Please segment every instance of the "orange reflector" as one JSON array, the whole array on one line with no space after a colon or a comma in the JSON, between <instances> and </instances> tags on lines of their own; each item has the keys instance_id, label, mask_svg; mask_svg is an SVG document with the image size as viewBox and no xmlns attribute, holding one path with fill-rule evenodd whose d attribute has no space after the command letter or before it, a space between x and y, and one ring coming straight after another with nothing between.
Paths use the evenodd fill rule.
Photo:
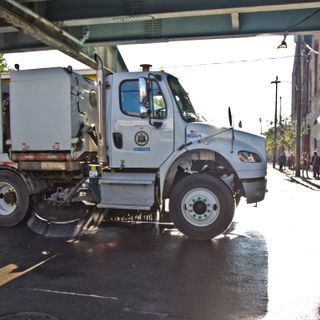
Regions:
<instances>
[{"instance_id":1,"label":"orange reflector","mask_svg":"<svg viewBox=\"0 0 320 320\"><path fill-rule=\"evenodd\" d=\"M5 161L1 164L11 166L15 165L15 163L10 161Z\"/></svg>"}]
</instances>

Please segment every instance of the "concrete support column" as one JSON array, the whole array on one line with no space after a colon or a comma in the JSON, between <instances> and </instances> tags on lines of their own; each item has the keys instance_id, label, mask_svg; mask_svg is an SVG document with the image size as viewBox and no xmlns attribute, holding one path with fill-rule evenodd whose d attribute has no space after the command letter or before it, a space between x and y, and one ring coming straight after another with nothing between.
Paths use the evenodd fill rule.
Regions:
<instances>
[{"instance_id":1,"label":"concrete support column","mask_svg":"<svg viewBox=\"0 0 320 320\"><path fill-rule=\"evenodd\" d=\"M128 71L128 70L122 57L119 51L116 46L107 46L103 47L96 47L95 50L103 60L105 66L110 69L114 72Z\"/></svg>"}]
</instances>

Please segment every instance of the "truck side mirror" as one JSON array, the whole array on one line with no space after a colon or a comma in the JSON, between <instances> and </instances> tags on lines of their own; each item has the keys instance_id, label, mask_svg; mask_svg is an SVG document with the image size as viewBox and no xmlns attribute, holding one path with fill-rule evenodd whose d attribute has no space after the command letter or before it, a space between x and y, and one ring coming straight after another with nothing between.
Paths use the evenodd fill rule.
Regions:
<instances>
[{"instance_id":1,"label":"truck side mirror","mask_svg":"<svg viewBox=\"0 0 320 320\"><path fill-rule=\"evenodd\" d=\"M148 109L144 106L140 106L140 117L143 118L147 118L148 116Z\"/></svg>"},{"instance_id":2,"label":"truck side mirror","mask_svg":"<svg viewBox=\"0 0 320 320\"><path fill-rule=\"evenodd\" d=\"M139 86L140 102L142 106L146 107L148 105L148 101L147 84L147 80L145 78L141 77L139 79Z\"/></svg>"}]
</instances>

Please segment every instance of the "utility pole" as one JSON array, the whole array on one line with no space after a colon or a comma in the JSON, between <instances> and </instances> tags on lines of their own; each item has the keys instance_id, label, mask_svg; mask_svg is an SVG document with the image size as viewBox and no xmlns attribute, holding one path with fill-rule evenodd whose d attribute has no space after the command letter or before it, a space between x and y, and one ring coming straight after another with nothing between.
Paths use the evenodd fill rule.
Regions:
<instances>
[{"instance_id":1,"label":"utility pole","mask_svg":"<svg viewBox=\"0 0 320 320\"><path fill-rule=\"evenodd\" d=\"M260 116L259 120L260 124L260 133L262 136L262 119Z\"/></svg>"},{"instance_id":2,"label":"utility pole","mask_svg":"<svg viewBox=\"0 0 320 320\"><path fill-rule=\"evenodd\" d=\"M304 57L304 56L301 57L297 59L296 79L295 83L296 87L295 95L296 121L296 166L295 175L296 177L300 177L300 171L301 167L300 163L301 151L301 123L302 115L301 117L302 91L302 75L301 73L302 69L302 65L301 67ZM302 44L303 40L302 41L303 36L298 36L298 40L297 44L296 53L301 51Z\"/></svg>"},{"instance_id":3,"label":"utility pole","mask_svg":"<svg viewBox=\"0 0 320 320\"><path fill-rule=\"evenodd\" d=\"M279 135L282 140L283 131L282 120L282 98L280 95L279 100L279 129L280 131ZM285 151L283 146L281 146L281 153Z\"/></svg>"},{"instance_id":4,"label":"utility pole","mask_svg":"<svg viewBox=\"0 0 320 320\"><path fill-rule=\"evenodd\" d=\"M281 95L279 99L280 101L280 106L279 110L280 108L279 113L279 125L281 129L282 123L282 99Z\"/></svg>"},{"instance_id":5,"label":"utility pole","mask_svg":"<svg viewBox=\"0 0 320 320\"><path fill-rule=\"evenodd\" d=\"M301 165L300 167L301 148L301 96L299 93L299 98L297 106L296 121L296 168L295 175L296 177L300 177L300 173Z\"/></svg>"},{"instance_id":6,"label":"utility pole","mask_svg":"<svg viewBox=\"0 0 320 320\"><path fill-rule=\"evenodd\" d=\"M282 82L278 80L278 76L277 75L275 81L272 81L271 84L275 84L276 85L275 98L275 106L274 123L274 140L273 157L273 168L275 168L276 159L277 141L277 109L278 91L278 84Z\"/></svg>"}]
</instances>

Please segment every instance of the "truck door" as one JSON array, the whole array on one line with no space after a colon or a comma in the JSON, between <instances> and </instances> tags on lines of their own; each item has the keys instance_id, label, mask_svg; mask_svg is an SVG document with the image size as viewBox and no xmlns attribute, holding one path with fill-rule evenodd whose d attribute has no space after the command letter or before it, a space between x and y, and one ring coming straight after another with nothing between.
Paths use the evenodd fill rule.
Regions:
<instances>
[{"instance_id":1,"label":"truck door","mask_svg":"<svg viewBox=\"0 0 320 320\"><path fill-rule=\"evenodd\" d=\"M129 78L124 80L120 75L114 75L112 87L112 95L111 110L109 110L110 121L109 142L109 155L111 167L140 168L159 168L162 163L170 156L174 149L173 128L173 111L171 107L171 101L166 84L164 80L160 81L152 78L151 83L150 97L151 105L150 107L151 111L150 117L141 118L140 111L139 80L137 74L133 75Z\"/></svg>"}]
</instances>

